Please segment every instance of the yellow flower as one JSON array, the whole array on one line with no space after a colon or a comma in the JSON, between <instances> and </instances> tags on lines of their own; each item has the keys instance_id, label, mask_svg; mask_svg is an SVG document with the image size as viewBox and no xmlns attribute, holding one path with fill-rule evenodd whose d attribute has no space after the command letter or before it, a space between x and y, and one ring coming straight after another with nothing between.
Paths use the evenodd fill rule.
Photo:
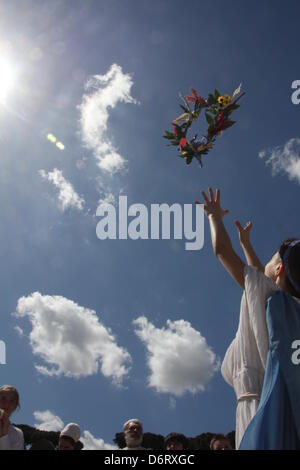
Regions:
<instances>
[{"instance_id":1,"label":"yellow flower","mask_svg":"<svg viewBox=\"0 0 300 470\"><path fill-rule=\"evenodd\" d=\"M218 103L221 105L225 104L224 103L224 97L223 96L219 96L218 99Z\"/></svg>"},{"instance_id":2,"label":"yellow flower","mask_svg":"<svg viewBox=\"0 0 300 470\"><path fill-rule=\"evenodd\" d=\"M226 106L230 104L231 100L231 97L229 95L225 95L224 98L224 103Z\"/></svg>"}]
</instances>

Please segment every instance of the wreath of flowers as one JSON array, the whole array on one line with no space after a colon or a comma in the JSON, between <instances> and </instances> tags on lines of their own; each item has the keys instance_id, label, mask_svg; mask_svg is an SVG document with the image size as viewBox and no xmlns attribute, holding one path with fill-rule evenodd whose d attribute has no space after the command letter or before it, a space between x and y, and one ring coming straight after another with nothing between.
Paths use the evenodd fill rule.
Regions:
<instances>
[{"instance_id":1,"label":"wreath of flowers","mask_svg":"<svg viewBox=\"0 0 300 470\"><path fill-rule=\"evenodd\" d=\"M180 96L186 105L180 105L184 112L172 122L174 131L165 131L164 137L170 141L170 145L179 147L180 152L179 156L185 159L187 164L191 163L195 156L202 168L202 155L206 155L213 146L217 136L221 136L223 131L232 126L237 121L232 121L230 117L234 110L239 108L237 101L246 93L241 91L241 83L231 96L227 94L221 95L216 88L214 94L209 94L207 99L202 98L195 89L191 87L191 92L193 96ZM201 113L202 109L205 109L205 115L208 126L206 133L200 140L197 140L197 134L189 141L187 137L188 132L193 122L197 121ZM191 110L190 103L194 103L194 108Z\"/></svg>"}]
</instances>

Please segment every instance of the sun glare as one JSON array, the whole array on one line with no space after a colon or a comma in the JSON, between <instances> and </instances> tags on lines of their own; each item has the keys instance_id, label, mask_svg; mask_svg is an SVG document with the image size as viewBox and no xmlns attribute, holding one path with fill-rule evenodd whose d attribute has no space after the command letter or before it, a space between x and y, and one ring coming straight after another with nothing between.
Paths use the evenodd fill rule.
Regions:
<instances>
[{"instance_id":1,"label":"sun glare","mask_svg":"<svg viewBox=\"0 0 300 470\"><path fill-rule=\"evenodd\" d=\"M13 87L15 80L16 76L16 72L15 69L12 64L11 64L5 59L1 57L0 58L0 101L1 103L5 102L6 99L8 94L11 90Z\"/></svg>"}]
</instances>

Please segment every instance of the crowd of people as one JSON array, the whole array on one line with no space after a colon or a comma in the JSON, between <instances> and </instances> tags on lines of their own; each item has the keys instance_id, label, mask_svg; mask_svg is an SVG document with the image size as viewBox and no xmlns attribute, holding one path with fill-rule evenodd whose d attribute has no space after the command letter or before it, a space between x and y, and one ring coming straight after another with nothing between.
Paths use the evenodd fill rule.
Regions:
<instances>
[{"instance_id":1,"label":"crowd of people","mask_svg":"<svg viewBox=\"0 0 300 470\"><path fill-rule=\"evenodd\" d=\"M0 388L0 450L25 450L26 447L22 430L11 424L10 419L15 410L20 407L20 400L18 390L14 387L10 385L5 385ZM81 436L79 424L74 423L68 423L60 433L57 447L49 440L45 438L39 439L32 443L29 450L76 450L76 445L79 441ZM143 440L143 426L141 420L133 418L125 422L123 426L123 434L126 445L122 450L152 450L142 446ZM177 451L188 450L188 439L182 433L173 432L164 437L164 450L169 451ZM210 450L231 450L232 448L230 441L224 434L217 434L212 439L210 445Z\"/></svg>"}]
</instances>

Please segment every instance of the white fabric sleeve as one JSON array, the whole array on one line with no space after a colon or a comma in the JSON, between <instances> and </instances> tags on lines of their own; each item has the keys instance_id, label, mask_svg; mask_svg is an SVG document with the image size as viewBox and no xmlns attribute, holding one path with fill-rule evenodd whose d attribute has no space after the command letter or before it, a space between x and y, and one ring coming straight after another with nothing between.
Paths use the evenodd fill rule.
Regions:
<instances>
[{"instance_id":1,"label":"white fabric sleeve","mask_svg":"<svg viewBox=\"0 0 300 470\"><path fill-rule=\"evenodd\" d=\"M24 450L24 437L23 432L19 429L11 425L10 426L8 434L0 438L0 450Z\"/></svg>"},{"instance_id":2,"label":"white fabric sleeve","mask_svg":"<svg viewBox=\"0 0 300 470\"><path fill-rule=\"evenodd\" d=\"M10 450L10 444L8 435L7 435L0 437L0 450Z\"/></svg>"},{"instance_id":3,"label":"white fabric sleeve","mask_svg":"<svg viewBox=\"0 0 300 470\"><path fill-rule=\"evenodd\" d=\"M266 302L269 296L278 289L277 285L263 273L256 268L251 266L245 266L244 272L245 280L245 293L248 309L250 323L254 334L259 355L264 368L266 364L267 355L269 347L269 340L266 321Z\"/></svg>"},{"instance_id":4,"label":"white fabric sleeve","mask_svg":"<svg viewBox=\"0 0 300 470\"><path fill-rule=\"evenodd\" d=\"M13 447L11 447L15 450L24 450L24 437L23 432L19 429L18 428L18 433L16 441L13 443Z\"/></svg>"}]
</instances>

